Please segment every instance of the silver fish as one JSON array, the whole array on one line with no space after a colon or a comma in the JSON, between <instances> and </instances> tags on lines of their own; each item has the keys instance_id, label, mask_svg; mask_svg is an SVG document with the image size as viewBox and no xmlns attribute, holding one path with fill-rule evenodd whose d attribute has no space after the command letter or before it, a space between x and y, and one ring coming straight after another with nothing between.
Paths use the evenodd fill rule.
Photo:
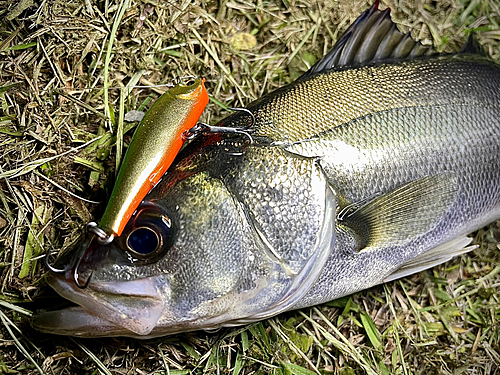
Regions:
<instances>
[{"instance_id":1,"label":"silver fish","mask_svg":"<svg viewBox=\"0 0 500 375\"><path fill-rule=\"evenodd\" d=\"M161 182L146 197L121 234L110 245L100 245L91 235L79 248L59 258L58 265L72 264L70 271L50 275L47 282L61 295L80 306L56 311L37 314L32 325L45 332L78 336L116 336L151 337L185 331L243 324L263 319L292 309L318 304L434 266L471 249L468 234L500 217L500 67L481 55L472 40L458 54L441 55L400 33L391 21L388 11L380 12L374 6L361 15L329 53L297 81L267 95L248 106L254 118L245 113L234 113L218 125L246 130L245 134L205 134L192 141L180 154Z\"/></svg>"}]
</instances>

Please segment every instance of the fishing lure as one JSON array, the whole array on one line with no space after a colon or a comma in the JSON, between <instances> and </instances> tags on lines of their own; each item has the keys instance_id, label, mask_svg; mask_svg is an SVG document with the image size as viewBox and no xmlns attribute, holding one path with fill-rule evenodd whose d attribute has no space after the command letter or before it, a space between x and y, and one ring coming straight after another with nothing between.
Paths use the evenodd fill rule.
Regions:
<instances>
[{"instance_id":1,"label":"fishing lure","mask_svg":"<svg viewBox=\"0 0 500 375\"><path fill-rule=\"evenodd\" d=\"M208 103L208 94L204 85L205 79L186 78L159 98L148 111L138 126L126 153L107 207L99 224L98 239L102 242L111 242L115 236L120 236L126 224L140 203L149 191L155 186L171 164L181 148L186 139L181 135L195 126L204 109Z\"/></svg>"}]
</instances>

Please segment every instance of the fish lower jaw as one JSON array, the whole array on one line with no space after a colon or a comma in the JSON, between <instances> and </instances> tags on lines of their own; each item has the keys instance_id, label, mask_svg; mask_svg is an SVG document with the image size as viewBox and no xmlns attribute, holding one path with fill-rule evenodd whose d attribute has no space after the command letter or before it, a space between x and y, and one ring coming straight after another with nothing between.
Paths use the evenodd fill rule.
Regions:
<instances>
[{"instance_id":1,"label":"fish lower jaw","mask_svg":"<svg viewBox=\"0 0 500 375\"><path fill-rule=\"evenodd\" d=\"M47 281L49 285L62 297L78 305L58 310L38 312L30 323L36 330L46 333L88 338L107 337L131 337L141 339L146 339L190 331L202 330L213 331L225 326L239 325L244 323L224 324L228 319L227 315L205 318L198 316L181 320L170 311L165 300L169 300L156 289L154 279L145 279L128 282L110 283L91 283L84 289L80 289L72 282L59 275L50 275Z\"/></svg>"},{"instance_id":2,"label":"fish lower jaw","mask_svg":"<svg viewBox=\"0 0 500 375\"><path fill-rule=\"evenodd\" d=\"M61 296L80 306L54 311L43 312L34 317L32 324L35 328L44 332L73 336L90 337L113 336L124 336L141 337L150 333L156 326L163 312L165 303L164 298L156 287L156 280L149 278L125 282L109 283L90 283L86 289L77 288L75 284L58 275L51 275L48 280L49 285Z\"/></svg>"},{"instance_id":3,"label":"fish lower jaw","mask_svg":"<svg viewBox=\"0 0 500 375\"><path fill-rule=\"evenodd\" d=\"M59 310L42 312L35 315L30 324L37 330L46 333L79 337L98 337L121 336L128 336L131 332L110 322L90 314L80 306L75 306Z\"/></svg>"},{"instance_id":4,"label":"fish lower jaw","mask_svg":"<svg viewBox=\"0 0 500 375\"><path fill-rule=\"evenodd\" d=\"M31 322L32 327L41 332L52 334L69 336L87 338L112 337L129 337L139 339L149 339L162 336L198 330L215 331L223 327L240 325L245 323L225 324L218 322L208 323L201 319L197 319L180 322L159 322L151 331L146 334L135 332L97 316L91 314L81 306L73 306L64 309L40 312L35 315Z\"/></svg>"}]
</instances>

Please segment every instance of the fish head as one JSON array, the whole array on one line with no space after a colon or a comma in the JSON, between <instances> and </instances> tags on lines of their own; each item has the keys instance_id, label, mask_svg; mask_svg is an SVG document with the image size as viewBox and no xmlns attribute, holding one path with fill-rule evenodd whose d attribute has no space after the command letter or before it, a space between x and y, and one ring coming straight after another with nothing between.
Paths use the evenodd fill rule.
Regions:
<instances>
[{"instance_id":1,"label":"fish head","mask_svg":"<svg viewBox=\"0 0 500 375\"><path fill-rule=\"evenodd\" d=\"M64 274L51 273L47 282L62 296L80 306L67 309L40 313L35 319L33 325L40 330L53 333L84 336L115 336L152 337L200 329L210 329L247 323L268 317L290 308L308 290L319 275L325 260L331 250L334 237L335 200L322 191L317 194L305 192L295 206L299 205L304 217L294 217L296 207L287 209L286 201L281 212L274 210L276 218L262 210L261 198L246 200L237 193L240 189L224 177L234 172L227 171L216 156L197 151L192 157L181 158L139 206L120 235L108 244L101 244L94 238L90 238L64 260L73 259L74 266ZM278 171L272 176L265 169L248 165L249 170L281 181L292 173L288 170ZM295 177L301 183L305 181L315 187L320 186L320 172L306 178L297 173ZM265 220L283 228L278 232L266 226ZM265 191L270 183L262 180L263 196L272 194ZM289 196L297 201L296 192L290 189ZM234 165L246 161L232 160L228 163ZM294 225L305 228L304 232L296 231ZM205 163L210 164L211 168L199 167ZM266 157L271 163L277 160L273 157ZM315 165L311 162L311 174Z\"/></svg>"},{"instance_id":2,"label":"fish head","mask_svg":"<svg viewBox=\"0 0 500 375\"><path fill-rule=\"evenodd\" d=\"M52 273L48 276L47 283L63 297L80 306L40 313L33 322L34 328L51 333L85 337L114 336L150 337L203 328L208 329L217 327L229 318L216 318L236 310L242 310L242 304L268 285L269 269L261 254L252 249L250 235L243 224L244 219L238 209L237 204L222 185L214 185L204 175L196 174L177 185L160 201L143 201L127 224L121 236L116 237L110 244L102 245L94 238L88 238L64 258L69 262L71 258L81 256L72 269L62 274ZM230 316L241 316L246 314L237 313ZM60 259L56 265L62 266Z\"/></svg>"}]
</instances>

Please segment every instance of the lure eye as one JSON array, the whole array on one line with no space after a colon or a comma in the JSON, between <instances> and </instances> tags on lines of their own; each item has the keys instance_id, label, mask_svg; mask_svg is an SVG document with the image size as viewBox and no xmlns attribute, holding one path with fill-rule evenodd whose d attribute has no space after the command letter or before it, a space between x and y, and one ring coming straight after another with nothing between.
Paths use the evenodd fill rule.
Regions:
<instances>
[{"instance_id":1,"label":"lure eye","mask_svg":"<svg viewBox=\"0 0 500 375\"><path fill-rule=\"evenodd\" d=\"M146 227L137 228L130 233L127 239L127 245L129 249L134 252L139 254L144 255L152 253L157 250L157 249L160 244L160 240L158 236L154 230L150 228Z\"/></svg>"}]
</instances>

